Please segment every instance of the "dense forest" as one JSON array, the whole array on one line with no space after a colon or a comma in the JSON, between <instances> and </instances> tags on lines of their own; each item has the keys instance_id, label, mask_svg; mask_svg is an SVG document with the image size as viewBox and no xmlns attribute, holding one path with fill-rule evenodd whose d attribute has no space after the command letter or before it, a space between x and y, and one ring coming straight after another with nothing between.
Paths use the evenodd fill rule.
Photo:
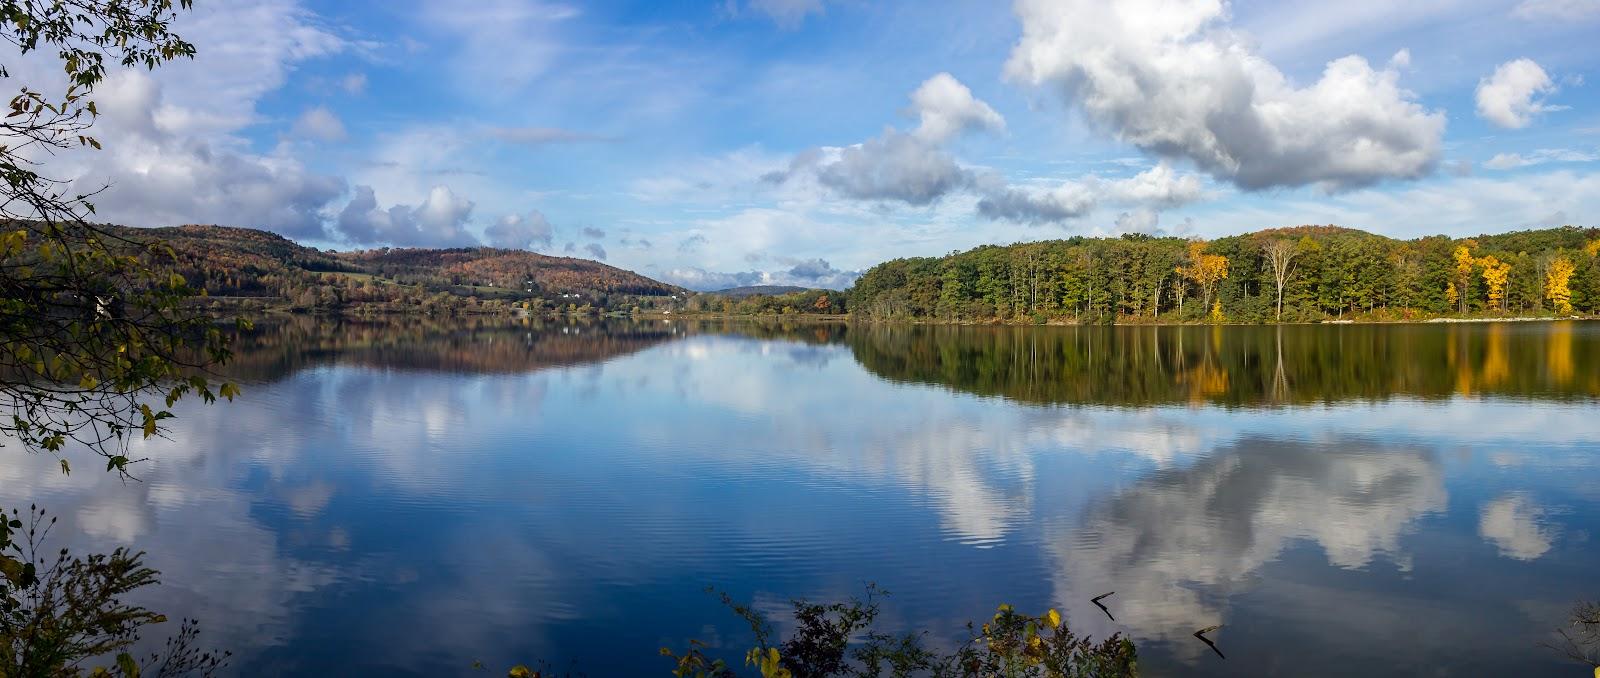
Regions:
<instances>
[{"instance_id":1,"label":"dense forest","mask_svg":"<svg viewBox=\"0 0 1600 678\"><path fill-rule=\"evenodd\" d=\"M985 247L941 257L896 259L869 269L849 292L851 314L880 319L1124 322L1187 321L1248 322L1301 322L1340 319L1397 320L1450 315L1479 316L1600 314L1600 229L1569 226L1460 239L1438 236L1403 241L1337 226L1304 226L1269 230L1208 241L1131 234L1116 238L1085 238Z\"/></svg>"},{"instance_id":2,"label":"dense forest","mask_svg":"<svg viewBox=\"0 0 1600 678\"><path fill-rule=\"evenodd\" d=\"M424 249L383 249L346 252L325 251L303 246L276 234L260 230L214 226L183 226L151 229L120 229L128 238L143 239L156 238L170 247L177 258L177 270L192 286L205 291L213 303L255 305L305 311L375 310L379 311L496 312L509 310L513 305L541 309L624 309L670 306L685 290L618 268L588 260L490 248Z\"/></svg>"}]
</instances>

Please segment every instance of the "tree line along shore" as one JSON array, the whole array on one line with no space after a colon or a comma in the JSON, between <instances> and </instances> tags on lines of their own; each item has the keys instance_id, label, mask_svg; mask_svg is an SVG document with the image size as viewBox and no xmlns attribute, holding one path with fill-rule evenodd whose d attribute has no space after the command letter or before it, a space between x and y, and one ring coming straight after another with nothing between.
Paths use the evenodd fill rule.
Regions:
<instances>
[{"instance_id":1,"label":"tree line along shore","mask_svg":"<svg viewBox=\"0 0 1600 678\"><path fill-rule=\"evenodd\" d=\"M724 315L766 315L847 314L851 319L935 323L1061 324L1112 323L1125 324L1391 322L1540 319L1600 316L1600 229L1569 226L1456 239L1438 235L1404 241L1337 226L1306 226L1262 231L1207 241L1131 234L1113 238L1081 238L981 247L944 256L897 259L873 266L845 292L822 290L731 298L702 295L685 303L685 311Z\"/></svg>"},{"instance_id":2,"label":"tree line along shore","mask_svg":"<svg viewBox=\"0 0 1600 678\"><path fill-rule=\"evenodd\" d=\"M320 251L259 230L190 225L171 229L138 229L140 236L160 239L175 251L176 270L206 296L199 302L219 309L321 313L593 315L801 316L864 321L1033 324L1227 324L1539 319L1600 316L1600 229L1570 226L1459 238L1435 236L1401 240L1338 226L1299 226L1204 240L1134 234L984 246L943 256L894 259L872 266L846 290L775 288L752 291L696 292L598 262L491 248L420 249L396 248L350 252Z\"/></svg>"}]
</instances>

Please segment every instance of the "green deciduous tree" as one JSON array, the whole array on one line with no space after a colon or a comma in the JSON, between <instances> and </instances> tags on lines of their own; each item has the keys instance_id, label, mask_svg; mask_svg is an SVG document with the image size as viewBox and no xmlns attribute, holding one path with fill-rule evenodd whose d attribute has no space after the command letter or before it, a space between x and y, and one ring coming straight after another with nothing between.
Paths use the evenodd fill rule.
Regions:
<instances>
[{"instance_id":1,"label":"green deciduous tree","mask_svg":"<svg viewBox=\"0 0 1600 678\"><path fill-rule=\"evenodd\" d=\"M168 30L178 8L188 8L189 0L61 0L52 2L12 1L0 2L0 35L26 59L56 59L68 81L63 92L44 92L22 85L0 127L0 411L0 430L30 449L60 454L72 442L105 456L108 469L126 472L125 444L132 435L156 436L174 401L194 393L208 400L235 394L231 383L213 387L203 369L229 357L225 335L187 301L198 292L170 268L175 255L166 245L92 223L94 192L45 174L37 158L68 149L99 149L102 143L88 134L98 112L91 95L111 67L155 67L173 59L193 56L195 48ZM0 65L0 75L10 74L8 65Z\"/></svg>"}]
</instances>

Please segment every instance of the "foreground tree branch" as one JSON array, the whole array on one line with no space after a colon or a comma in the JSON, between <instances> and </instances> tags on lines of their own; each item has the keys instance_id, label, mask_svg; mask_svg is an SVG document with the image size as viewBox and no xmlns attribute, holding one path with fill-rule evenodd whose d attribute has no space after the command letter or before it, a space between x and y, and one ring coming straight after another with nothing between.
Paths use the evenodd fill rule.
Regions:
<instances>
[{"instance_id":1,"label":"foreground tree branch","mask_svg":"<svg viewBox=\"0 0 1600 678\"><path fill-rule=\"evenodd\" d=\"M65 91L56 96L22 84L0 126L0 433L30 450L57 454L64 472L71 472L63 451L74 443L104 456L107 470L128 473L127 443L136 436L158 436L171 407L184 396L198 395L207 401L236 394L233 384L212 385L206 369L230 358L226 337L210 319L193 310L187 300L198 293L171 269L176 256L166 245L93 223L94 198L105 186L85 191L71 180L43 175L43 160L59 152L102 148L89 131L99 114L91 95L111 67L156 67L175 58L194 56L195 47L169 30L177 10L189 8L190 0L7 0L0 3L0 36L26 59L56 59L66 76ZM9 77L9 66L0 63L0 77Z\"/></svg>"}]
</instances>

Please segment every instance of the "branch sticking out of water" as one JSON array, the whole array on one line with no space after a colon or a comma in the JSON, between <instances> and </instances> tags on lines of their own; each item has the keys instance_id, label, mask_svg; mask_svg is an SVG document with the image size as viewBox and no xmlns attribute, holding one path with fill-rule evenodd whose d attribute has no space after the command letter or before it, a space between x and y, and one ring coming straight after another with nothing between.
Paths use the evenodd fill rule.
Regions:
<instances>
[{"instance_id":1,"label":"branch sticking out of water","mask_svg":"<svg viewBox=\"0 0 1600 678\"><path fill-rule=\"evenodd\" d=\"M1114 617L1106 606L1099 601L1112 595L1116 592L1112 591L1093 598L1090 600L1107 615L1110 620L1115 621Z\"/></svg>"},{"instance_id":2,"label":"branch sticking out of water","mask_svg":"<svg viewBox=\"0 0 1600 678\"><path fill-rule=\"evenodd\" d=\"M1222 625L1214 625L1197 631L1192 635L1210 647L1221 659L1227 659L1214 642L1205 636L1204 634L1220 629Z\"/></svg>"}]
</instances>

